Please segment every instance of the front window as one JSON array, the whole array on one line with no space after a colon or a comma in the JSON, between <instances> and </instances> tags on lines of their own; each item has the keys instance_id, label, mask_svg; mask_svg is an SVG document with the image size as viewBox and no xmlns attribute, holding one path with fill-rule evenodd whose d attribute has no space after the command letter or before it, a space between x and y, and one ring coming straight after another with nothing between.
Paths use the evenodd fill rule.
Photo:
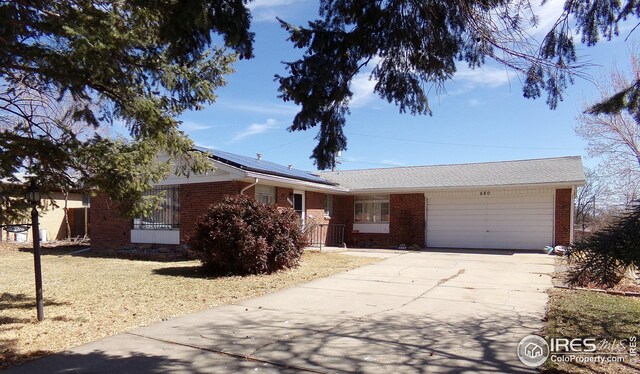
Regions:
<instances>
[{"instance_id":1,"label":"front window","mask_svg":"<svg viewBox=\"0 0 640 374\"><path fill-rule=\"evenodd\" d=\"M276 188L273 186L256 185L255 190L256 200L266 204L275 204L276 196Z\"/></svg>"},{"instance_id":2,"label":"front window","mask_svg":"<svg viewBox=\"0 0 640 374\"><path fill-rule=\"evenodd\" d=\"M160 197L161 201L157 207L151 211L149 215L135 218L133 222L133 229L154 229L158 230L179 228L180 224L179 203L178 188L173 186L164 186L162 187L157 187L149 191L145 192L144 196L156 196Z\"/></svg>"},{"instance_id":3,"label":"front window","mask_svg":"<svg viewBox=\"0 0 640 374\"><path fill-rule=\"evenodd\" d=\"M389 223L389 195L360 195L355 197L355 218L354 216L355 223Z\"/></svg>"}]
</instances>

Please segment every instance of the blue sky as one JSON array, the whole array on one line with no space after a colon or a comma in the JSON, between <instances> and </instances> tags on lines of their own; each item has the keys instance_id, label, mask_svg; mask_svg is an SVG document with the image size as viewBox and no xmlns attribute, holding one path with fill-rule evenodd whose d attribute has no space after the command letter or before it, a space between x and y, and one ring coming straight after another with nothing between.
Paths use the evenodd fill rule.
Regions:
<instances>
[{"instance_id":1,"label":"blue sky","mask_svg":"<svg viewBox=\"0 0 640 374\"><path fill-rule=\"evenodd\" d=\"M562 103L553 111L546 106L545 99L531 100L522 98L521 83L518 75L494 64L474 71L461 67L453 80L446 85L446 92L429 96L433 116L414 116L399 113L397 107L372 94L373 83L364 74L357 77L352 87L355 94L345 129L349 147L342 155L341 170L383 167L494 161L575 155L582 155L587 166L595 166L597 161L588 158L584 149L585 143L573 130L583 101L597 98L597 87L591 82L579 79L568 90ZM252 29L256 33L255 58L235 64L236 72L228 77L228 85L218 90L218 101L203 111L184 113L182 129L199 145L249 156L262 153L265 159L300 169L315 170L310 154L315 146L316 129L293 133L286 131L296 112L296 107L279 100L274 74L285 72L281 61L291 61L300 55L286 39L288 34L275 21L275 15L297 25L317 17L317 0L255 0L252 4L253 20ZM622 29L622 36L610 42L604 41L594 48L578 47L582 61L595 65L585 71L594 79L606 73L614 63L624 69L627 63L626 54L635 34L625 41L628 30ZM551 0L541 14L542 27L553 19L547 15L562 5L562 1Z\"/></svg>"}]
</instances>

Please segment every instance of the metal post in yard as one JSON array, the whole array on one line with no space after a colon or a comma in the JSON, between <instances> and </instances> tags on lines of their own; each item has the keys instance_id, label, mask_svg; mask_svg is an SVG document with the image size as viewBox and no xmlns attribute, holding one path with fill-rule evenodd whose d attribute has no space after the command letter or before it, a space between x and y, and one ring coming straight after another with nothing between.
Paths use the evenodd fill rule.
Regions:
<instances>
[{"instance_id":1,"label":"metal post in yard","mask_svg":"<svg viewBox=\"0 0 640 374\"><path fill-rule=\"evenodd\" d=\"M33 232L34 263L35 273L36 296L37 312L38 321L44 321L43 300L42 271L41 266L40 239L38 213L35 205L34 205L31 212Z\"/></svg>"},{"instance_id":2,"label":"metal post in yard","mask_svg":"<svg viewBox=\"0 0 640 374\"><path fill-rule=\"evenodd\" d=\"M31 216L32 221L34 257L35 282L36 288L36 297L37 315L38 321L43 321L44 317L43 304L42 276L41 265L40 240L39 225L37 206L40 204L41 194L34 180L32 179L25 195L25 199L32 205Z\"/></svg>"}]
</instances>

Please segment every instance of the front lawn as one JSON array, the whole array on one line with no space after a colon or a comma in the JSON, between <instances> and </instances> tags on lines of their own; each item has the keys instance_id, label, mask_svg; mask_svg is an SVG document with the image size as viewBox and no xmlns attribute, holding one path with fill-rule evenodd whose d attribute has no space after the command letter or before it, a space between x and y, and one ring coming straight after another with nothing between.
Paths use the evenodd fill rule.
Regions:
<instances>
[{"instance_id":1,"label":"front lawn","mask_svg":"<svg viewBox=\"0 0 640 374\"><path fill-rule=\"evenodd\" d=\"M42 257L45 321L38 323L35 314L33 254L0 242L0 370L32 358L60 351L108 336L177 316L262 295L361 266L380 261L380 259L323 253L304 253L300 266L296 269L260 276L206 278L201 272L198 261L172 262L158 262L74 256L48 249Z\"/></svg>"},{"instance_id":2,"label":"front lawn","mask_svg":"<svg viewBox=\"0 0 640 374\"><path fill-rule=\"evenodd\" d=\"M599 344L605 339L609 342L619 342L632 336L640 340L640 298L618 296L587 291L559 289L551 289L550 294L547 329L546 333L549 338L596 338ZM592 364L560 363L552 363L548 360L544 371L548 373L623 373L640 371L640 356L632 357L625 355L625 363Z\"/></svg>"}]
</instances>

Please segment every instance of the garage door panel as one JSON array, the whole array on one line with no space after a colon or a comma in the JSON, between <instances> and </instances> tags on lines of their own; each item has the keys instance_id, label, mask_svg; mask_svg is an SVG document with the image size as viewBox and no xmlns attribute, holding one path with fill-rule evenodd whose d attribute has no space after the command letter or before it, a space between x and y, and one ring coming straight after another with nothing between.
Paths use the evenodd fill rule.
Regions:
<instances>
[{"instance_id":1,"label":"garage door panel","mask_svg":"<svg viewBox=\"0 0 640 374\"><path fill-rule=\"evenodd\" d=\"M537 226L542 226L547 227L551 225L552 216L542 215L537 216L531 216L514 218L502 217L495 217L487 216L487 228L496 227L503 227L503 225L518 225L531 226L531 230L535 230ZM516 217L515 215L511 215L511 217Z\"/></svg>"},{"instance_id":2,"label":"garage door panel","mask_svg":"<svg viewBox=\"0 0 640 374\"><path fill-rule=\"evenodd\" d=\"M451 198L430 198L427 202L427 245L431 247L476 248L533 249L541 248L552 242L553 224L553 193L510 196L494 196Z\"/></svg>"},{"instance_id":3,"label":"garage door panel","mask_svg":"<svg viewBox=\"0 0 640 374\"><path fill-rule=\"evenodd\" d=\"M513 203L506 204L498 203L489 203L493 205L493 209L489 210L490 213L516 213L514 212L523 213L527 213L530 211L547 211L548 207L548 204L536 202L537 203L525 203L521 204ZM527 210L522 212L523 205L526 205Z\"/></svg>"}]
</instances>

